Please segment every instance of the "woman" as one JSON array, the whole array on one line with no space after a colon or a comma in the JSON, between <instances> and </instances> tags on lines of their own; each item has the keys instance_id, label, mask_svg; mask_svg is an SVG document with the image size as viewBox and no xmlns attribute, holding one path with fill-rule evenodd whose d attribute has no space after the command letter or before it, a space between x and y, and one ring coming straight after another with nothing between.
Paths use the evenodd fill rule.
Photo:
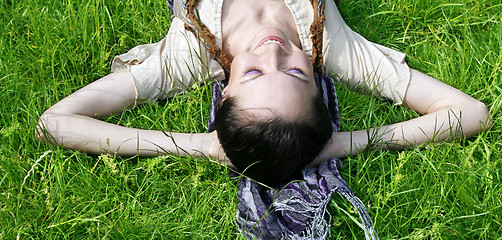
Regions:
<instances>
[{"instance_id":1,"label":"woman","mask_svg":"<svg viewBox=\"0 0 502 240\"><path fill-rule=\"evenodd\" d=\"M252 176L261 181L272 183L286 180L306 165L316 165L330 158L354 155L368 146L394 149L417 146L429 140L439 141L453 138L473 136L490 126L488 111L484 104L452 87L408 67L403 61L404 54L369 42L348 28L332 1L287 1L265 0L256 1L238 0L206 0L199 3L175 3L175 16L167 36L159 43L139 46L116 58L112 65L112 73L86 86L52 106L41 117L37 136L42 140L64 147L96 154L108 152L124 155L152 156L169 153L197 156L210 156L229 166L234 163L241 172L258 162ZM216 132L195 134L175 133L129 128L103 122L99 119L134 106L141 100L154 101L171 96L196 82L209 77L221 81L228 77L228 84L223 91L222 109L233 109L223 117L219 112L216 123L221 123ZM424 115L418 118L373 129L348 132L328 132L326 118L319 121L312 114L318 94L313 71L326 75L336 74L337 78L349 85L406 106ZM293 127L278 138L273 149L282 146L286 152L293 147L282 140L293 138L296 146L304 146L303 142L310 143L310 150L300 151L303 156L293 160L288 156L268 165L260 156L269 154L271 159L279 159L284 153L277 154L257 145L250 141L232 151L228 143L235 143L234 133L222 134L225 130L234 126L224 122L234 116L234 124L245 128L261 123L278 121L284 124L303 122L319 132L305 139ZM238 163L240 157L247 154L255 162ZM268 141L271 134L264 133L256 138ZM288 170L275 174L277 170L284 169L286 165L292 165ZM318 108L319 116L327 115ZM264 125L263 130L271 126Z\"/></svg>"}]
</instances>

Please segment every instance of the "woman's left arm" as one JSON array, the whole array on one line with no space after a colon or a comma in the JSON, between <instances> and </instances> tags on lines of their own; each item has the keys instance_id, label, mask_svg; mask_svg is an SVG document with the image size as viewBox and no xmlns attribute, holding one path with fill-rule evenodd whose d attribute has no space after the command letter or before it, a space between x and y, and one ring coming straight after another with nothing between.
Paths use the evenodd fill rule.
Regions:
<instances>
[{"instance_id":1,"label":"woman's left arm","mask_svg":"<svg viewBox=\"0 0 502 240\"><path fill-rule=\"evenodd\" d=\"M410 82L403 100L404 104L411 109L418 112L424 116L406 121L371 129L348 132L335 132L321 153L311 165L316 165L332 157L341 157L352 156L369 147L373 147L385 149L400 149L418 146L423 143L430 141L442 141L450 139L469 138L489 128L492 123L488 110L485 104L450 86L415 70L411 70Z\"/></svg>"}]
</instances>

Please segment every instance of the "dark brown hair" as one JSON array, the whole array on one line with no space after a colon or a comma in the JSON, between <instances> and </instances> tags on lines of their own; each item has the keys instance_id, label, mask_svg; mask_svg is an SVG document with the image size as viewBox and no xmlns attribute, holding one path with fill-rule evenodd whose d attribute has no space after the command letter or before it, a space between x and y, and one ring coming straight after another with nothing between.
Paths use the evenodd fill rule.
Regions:
<instances>
[{"instance_id":1,"label":"dark brown hair","mask_svg":"<svg viewBox=\"0 0 502 240\"><path fill-rule=\"evenodd\" d=\"M265 184L271 186L298 178L301 170L319 154L332 135L332 127L330 118L322 97L318 94L312 99L312 103L305 117L292 121L286 121L279 116L264 120L251 119L247 113L239 108L236 99L232 97L225 100L216 114L215 125L219 140L227 156L238 170L248 177Z\"/></svg>"}]
</instances>

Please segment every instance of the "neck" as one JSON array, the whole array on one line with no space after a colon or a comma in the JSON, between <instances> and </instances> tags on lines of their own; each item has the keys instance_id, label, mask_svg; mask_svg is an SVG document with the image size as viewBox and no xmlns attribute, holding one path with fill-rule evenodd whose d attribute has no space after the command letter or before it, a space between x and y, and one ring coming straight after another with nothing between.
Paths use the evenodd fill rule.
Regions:
<instances>
[{"instance_id":1,"label":"neck","mask_svg":"<svg viewBox=\"0 0 502 240\"><path fill-rule=\"evenodd\" d=\"M225 0L223 6L222 20L223 50L230 60L242 51L247 51L250 47L250 40L256 38L256 34L264 29L271 28L280 29L294 45L301 49L301 44L298 35L297 28L290 10L282 0L256 0L252 1L246 0Z\"/></svg>"}]
</instances>

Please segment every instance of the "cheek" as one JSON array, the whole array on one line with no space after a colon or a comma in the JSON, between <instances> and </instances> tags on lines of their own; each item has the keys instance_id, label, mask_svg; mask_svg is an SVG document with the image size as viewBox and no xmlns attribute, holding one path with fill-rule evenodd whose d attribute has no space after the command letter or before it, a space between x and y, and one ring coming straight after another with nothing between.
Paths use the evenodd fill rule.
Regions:
<instances>
[{"instance_id":1,"label":"cheek","mask_svg":"<svg viewBox=\"0 0 502 240\"><path fill-rule=\"evenodd\" d=\"M227 88L226 86L227 92L230 87L241 77L243 70L242 70L244 66L243 65L242 61L238 58L236 56L232 62L230 69L230 73L228 81L228 85Z\"/></svg>"},{"instance_id":2,"label":"cheek","mask_svg":"<svg viewBox=\"0 0 502 240\"><path fill-rule=\"evenodd\" d=\"M310 76L308 77L313 77L313 66L311 60L310 56L309 58L304 52L298 51L291 55L285 65L292 67L296 67L302 69L305 75Z\"/></svg>"},{"instance_id":3,"label":"cheek","mask_svg":"<svg viewBox=\"0 0 502 240\"><path fill-rule=\"evenodd\" d=\"M294 59L297 63L302 65L302 67L306 70L306 74L313 76L313 67L311 58L306 55L306 54L302 52L295 55L295 59Z\"/></svg>"},{"instance_id":4,"label":"cheek","mask_svg":"<svg viewBox=\"0 0 502 240\"><path fill-rule=\"evenodd\" d=\"M249 66L254 64L255 62L256 64L256 56L255 58L252 54L246 53L242 53L237 55L236 55L231 64L231 70L230 68L231 73L241 73L246 70L245 69L249 68Z\"/></svg>"}]
</instances>

